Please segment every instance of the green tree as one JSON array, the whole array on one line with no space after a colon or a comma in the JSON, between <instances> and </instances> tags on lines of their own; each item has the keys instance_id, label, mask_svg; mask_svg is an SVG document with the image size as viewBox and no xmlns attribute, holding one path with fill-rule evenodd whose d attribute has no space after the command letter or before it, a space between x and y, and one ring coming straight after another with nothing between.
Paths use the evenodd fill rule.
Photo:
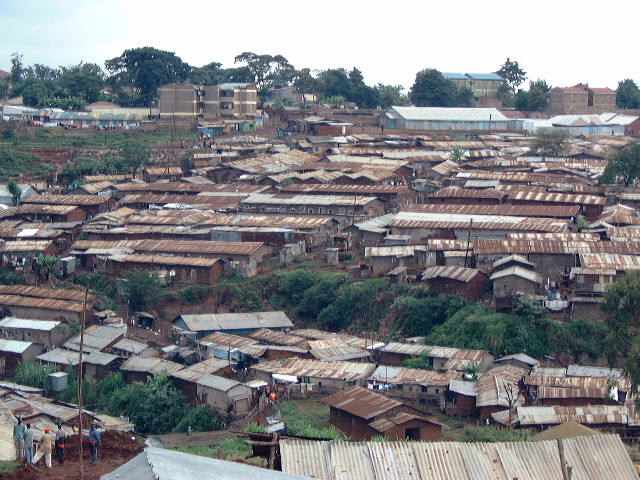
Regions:
<instances>
[{"instance_id":1,"label":"green tree","mask_svg":"<svg viewBox=\"0 0 640 480\"><path fill-rule=\"evenodd\" d=\"M81 97L87 102L92 103L99 99L101 91L104 85L104 74L102 70L98 65L90 63L81 63L75 66L62 68L62 74L58 82L59 88L63 90L59 96L72 97Z\"/></svg>"},{"instance_id":2,"label":"green tree","mask_svg":"<svg viewBox=\"0 0 640 480\"><path fill-rule=\"evenodd\" d=\"M570 134L564 129L554 128L539 130L533 142L533 150L544 158L548 156L555 157L560 157L565 154L568 147Z\"/></svg>"},{"instance_id":3,"label":"green tree","mask_svg":"<svg viewBox=\"0 0 640 480\"><path fill-rule=\"evenodd\" d=\"M515 95L508 83L504 80L500 85L498 89L497 96L502 102L504 107L510 108L515 106Z\"/></svg>"},{"instance_id":4,"label":"green tree","mask_svg":"<svg viewBox=\"0 0 640 480\"><path fill-rule=\"evenodd\" d=\"M288 85L292 82L295 77L296 73L295 69L284 56L280 55L256 54L252 52L243 52L234 58L235 63L244 63L252 75L252 79L256 84L257 90L261 95L265 95L268 89L272 87L280 87Z\"/></svg>"},{"instance_id":5,"label":"green tree","mask_svg":"<svg viewBox=\"0 0 640 480\"><path fill-rule=\"evenodd\" d=\"M15 180L11 179L7 184L7 188L12 198L14 205L18 205L18 204L23 193L21 189L15 181Z\"/></svg>"},{"instance_id":6,"label":"green tree","mask_svg":"<svg viewBox=\"0 0 640 480\"><path fill-rule=\"evenodd\" d=\"M526 73L519 65L517 61L513 61L507 58L500 68L496 73L505 80L505 81L509 86L513 94L515 94L517 88L525 81L526 77Z\"/></svg>"},{"instance_id":7,"label":"green tree","mask_svg":"<svg viewBox=\"0 0 640 480\"><path fill-rule=\"evenodd\" d=\"M206 404L201 406L193 407L188 409L173 429L172 433L186 433L189 427L195 432L201 432L216 431L224 429L224 421L221 416L211 411L210 407Z\"/></svg>"},{"instance_id":8,"label":"green tree","mask_svg":"<svg viewBox=\"0 0 640 480\"><path fill-rule=\"evenodd\" d=\"M627 109L636 109L640 108L640 90L635 82L631 79L626 79L619 82L616 92L616 104L618 108Z\"/></svg>"},{"instance_id":9,"label":"green tree","mask_svg":"<svg viewBox=\"0 0 640 480\"><path fill-rule=\"evenodd\" d=\"M162 434L171 432L181 420L185 412L185 399L169 379L166 373L149 378L145 383L137 382L115 391L111 396L111 400L108 405L107 413L114 416L127 415L136 426L137 431L143 434Z\"/></svg>"},{"instance_id":10,"label":"green tree","mask_svg":"<svg viewBox=\"0 0 640 480\"><path fill-rule=\"evenodd\" d=\"M45 82L38 80L27 80L21 91L23 98L23 103L28 106L35 107L41 107L45 105L52 92Z\"/></svg>"},{"instance_id":11,"label":"green tree","mask_svg":"<svg viewBox=\"0 0 640 480\"><path fill-rule=\"evenodd\" d=\"M404 88L400 85L387 85L380 83L375 86L378 99L379 106L386 108L392 106L404 105L407 104L408 98L403 92Z\"/></svg>"},{"instance_id":12,"label":"green tree","mask_svg":"<svg viewBox=\"0 0 640 480\"><path fill-rule=\"evenodd\" d=\"M449 318L468 304L464 298L457 295L435 295L427 293L428 296L421 298L417 298L413 296L400 296L395 299L389 310L395 319L393 327L394 332L397 332L405 336L424 336L430 334L433 328L445 322Z\"/></svg>"},{"instance_id":13,"label":"green tree","mask_svg":"<svg viewBox=\"0 0 640 480\"><path fill-rule=\"evenodd\" d=\"M57 270L59 263L59 257L52 255L39 255L35 260L33 264L33 270L36 277L38 283L45 283L49 281L51 274L55 274Z\"/></svg>"},{"instance_id":14,"label":"green tree","mask_svg":"<svg viewBox=\"0 0 640 480\"><path fill-rule=\"evenodd\" d=\"M515 105L518 110L525 111L536 111L540 112L544 110L549 103L551 87L544 80L538 79L538 80L530 82L528 91L523 90L519 90L515 97Z\"/></svg>"},{"instance_id":15,"label":"green tree","mask_svg":"<svg viewBox=\"0 0 640 480\"><path fill-rule=\"evenodd\" d=\"M455 85L452 81L445 79L439 71L434 69L426 69L417 73L415 80L409 95L413 104L420 107L449 107L456 106L459 94Z\"/></svg>"},{"instance_id":16,"label":"green tree","mask_svg":"<svg viewBox=\"0 0 640 480\"><path fill-rule=\"evenodd\" d=\"M133 312L145 311L156 301L159 295L161 286L160 281L155 272L146 270L134 270L126 273L123 280L121 281L125 291L130 309Z\"/></svg>"},{"instance_id":17,"label":"green tree","mask_svg":"<svg viewBox=\"0 0 640 480\"><path fill-rule=\"evenodd\" d=\"M619 179L626 186L636 182L640 174L640 142L635 142L626 146L611 156L601 179L601 183L616 183Z\"/></svg>"},{"instance_id":18,"label":"green tree","mask_svg":"<svg viewBox=\"0 0 640 480\"><path fill-rule=\"evenodd\" d=\"M119 56L105 62L105 68L111 75L110 83L118 87L129 86L137 88L145 103L149 107L157 95L158 88L166 84L183 81L188 77L191 71L190 66L172 52L161 50L151 47L144 47L126 50Z\"/></svg>"},{"instance_id":19,"label":"green tree","mask_svg":"<svg viewBox=\"0 0 640 480\"><path fill-rule=\"evenodd\" d=\"M410 368L428 370L433 370L433 358L429 356L429 352L424 352L418 356L407 359L402 362L402 366L406 368Z\"/></svg>"},{"instance_id":20,"label":"green tree","mask_svg":"<svg viewBox=\"0 0 640 480\"><path fill-rule=\"evenodd\" d=\"M23 55L17 52L11 53L11 61L10 80L14 86L20 83L24 78L24 74L25 70L23 62Z\"/></svg>"},{"instance_id":21,"label":"green tree","mask_svg":"<svg viewBox=\"0 0 640 480\"><path fill-rule=\"evenodd\" d=\"M606 315L605 323L608 328L608 334L604 342L608 360L612 365L619 357L625 358L637 336L640 325L640 274L636 272L627 272L621 280L607 286L604 296L604 301L601 306L602 310Z\"/></svg>"}]
</instances>

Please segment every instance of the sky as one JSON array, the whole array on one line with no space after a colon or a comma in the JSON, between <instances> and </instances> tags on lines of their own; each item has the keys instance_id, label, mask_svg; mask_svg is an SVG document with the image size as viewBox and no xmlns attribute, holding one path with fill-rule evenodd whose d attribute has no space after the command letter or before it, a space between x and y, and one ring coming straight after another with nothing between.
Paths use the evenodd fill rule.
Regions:
<instances>
[{"instance_id":1,"label":"sky","mask_svg":"<svg viewBox=\"0 0 640 480\"><path fill-rule=\"evenodd\" d=\"M616 88L618 81L630 77L640 84L640 64L635 50L640 2L636 0L610 0L606 2L591 0L486 0L482 1L382 0L279 0L275 1L241 0L236 2L209 0L153 1L141 0L0 0L0 69L10 70L10 54L21 52L25 65L40 63L55 66L91 62L104 66L104 61L120 55L125 49L146 46L172 51L192 66L201 66L215 60L230 68L236 55L245 51L283 55L297 68L323 69L355 66L363 72L367 84L399 84L409 89L419 69L432 68L445 72L480 73L496 71L507 57L518 61L530 80L543 79L553 86L569 86L583 81L594 87Z\"/></svg>"}]
</instances>

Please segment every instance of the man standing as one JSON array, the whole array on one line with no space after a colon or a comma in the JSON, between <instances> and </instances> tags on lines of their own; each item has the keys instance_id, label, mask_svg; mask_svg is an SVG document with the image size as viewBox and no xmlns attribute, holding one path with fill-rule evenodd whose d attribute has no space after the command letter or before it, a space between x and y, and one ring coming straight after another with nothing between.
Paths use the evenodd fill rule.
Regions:
<instances>
[{"instance_id":1,"label":"man standing","mask_svg":"<svg viewBox=\"0 0 640 480\"><path fill-rule=\"evenodd\" d=\"M91 425L91 429L89 433L89 440L91 447L92 459L90 465L96 465L98 457L98 448L101 447L101 439L100 434L95 423Z\"/></svg>"},{"instance_id":2,"label":"man standing","mask_svg":"<svg viewBox=\"0 0 640 480\"><path fill-rule=\"evenodd\" d=\"M18 423L14 425L13 432L13 437L16 450L16 461L21 462L24 457L24 436L26 429L23 423L21 418L18 418Z\"/></svg>"},{"instance_id":3,"label":"man standing","mask_svg":"<svg viewBox=\"0 0 640 480\"><path fill-rule=\"evenodd\" d=\"M34 432L31 428L31 424L26 424L26 430L24 436L24 448L26 460L26 463L32 463L33 459L33 442Z\"/></svg>"},{"instance_id":4,"label":"man standing","mask_svg":"<svg viewBox=\"0 0 640 480\"><path fill-rule=\"evenodd\" d=\"M47 468L52 468L52 464L51 457L54 442L54 438L49 428L45 428L40 445L36 454L33 460L33 464L37 464L40 459L44 456Z\"/></svg>"},{"instance_id":5,"label":"man standing","mask_svg":"<svg viewBox=\"0 0 640 480\"><path fill-rule=\"evenodd\" d=\"M55 442L56 456L58 460L60 465L64 465L65 456L64 449L65 447L66 435L62 428L62 424L58 423L58 429L55 438Z\"/></svg>"}]
</instances>

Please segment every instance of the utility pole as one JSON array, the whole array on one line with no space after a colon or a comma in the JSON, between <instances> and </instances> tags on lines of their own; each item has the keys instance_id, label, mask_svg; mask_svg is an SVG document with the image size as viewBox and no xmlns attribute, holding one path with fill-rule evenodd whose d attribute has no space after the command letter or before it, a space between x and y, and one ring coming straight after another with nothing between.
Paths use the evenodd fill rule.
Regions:
<instances>
[{"instance_id":1,"label":"utility pole","mask_svg":"<svg viewBox=\"0 0 640 480\"><path fill-rule=\"evenodd\" d=\"M83 450L82 417L83 393L82 389L83 375L83 351L84 331L86 323L87 301L89 287L87 283L84 294L83 309L81 320L80 343L78 371L77 377L78 379L77 392L78 400L79 422L79 455L80 479L84 480Z\"/></svg>"},{"instance_id":2,"label":"utility pole","mask_svg":"<svg viewBox=\"0 0 640 480\"><path fill-rule=\"evenodd\" d=\"M471 218L468 231L467 246L466 244L465 256L464 267L467 268L467 262L469 249L470 245L471 233L473 221Z\"/></svg>"}]
</instances>

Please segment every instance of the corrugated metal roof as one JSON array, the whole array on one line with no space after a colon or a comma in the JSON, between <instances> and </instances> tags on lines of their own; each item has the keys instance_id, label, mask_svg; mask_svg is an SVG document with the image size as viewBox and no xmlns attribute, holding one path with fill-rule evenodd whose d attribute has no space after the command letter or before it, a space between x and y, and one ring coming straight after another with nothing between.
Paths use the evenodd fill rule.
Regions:
<instances>
[{"instance_id":1,"label":"corrugated metal roof","mask_svg":"<svg viewBox=\"0 0 640 480\"><path fill-rule=\"evenodd\" d=\"M370 357L370 352L354 345L341 344L337 345L319 348L310 348L309 353L316 359L327 362L330 361L345 361Z\"/></svg>"},{"instance_id":2,"label":"corrugated metal roof","mask_svg":"<svg viewBox=\"0 0 640 480\"><path fill-rule=\"evenodd\" d=\"M369 378L372 373L375 369L375 365L366 363L360 363L340 361L332 362L324 362L317 360L292 358L282 361L274 361L257 364L252 367L256 370L299 377L308 377L334 379L348 381L355 381Z\"/></svg>"},{"instance_id":3,"label":"corrugated metal roof","mask_svg":"<svg viewBox=\"0 0 640 480\"><path fill-rule=\"evenodd\" d=\"M467 268L455 266L436 266L427 268L423 273L422 276L423 281L438 278L443 278L460 281L461 282L467 283L473 279L479 272L477 269Z\"/></svg>"},{"instance_id":4,"label":"corrugated metal roof","mask_svg":"<svg viewBox=\"0 0 640 480\"><path fill-rule=\"evenodd\" d=\"M530 370L510 365L504 365L492 369L481 375L476 384L477 391L476 406L480 407L497 406L511 406L524 403L524 398L520 393L519 382Z\"/></svg>"},{"instance_id":5,"label":"corrugated metal roof","mask_svg":"<svg viewBox=\"0 0 640 480\"><path fill-rule=\"evenodd\" d=\"M396 113L406 120L456 122L456 121L475 122L499 122L508 121L508 118L503 115L500 111L494 108L457 108L435 107L407 107L393 106L390 110Z\"/></svg>"},{"instance_id":6,"label":"corrugated metal roof","mask_svg":"<svg viewBox=\"0 0 640 480\"><path fill-rule=\"evenodd\" d=\"M6 317L0 321L0 329L4 328L7 329L20 329L33 330L50 331L57 327L62 322L55 321L39 320L25 319L13 317Z\"/></svg>"},{"instance_id":7,"label":"corrugated metal roof","mask_svg":"<svg viewBox=\"0 0 640 480\"><path fill-rule=\"evenodd\" d=\"M84 206L90 206L99 205L110 202L112 198L108 196L86 195L64 195L43 194L39 195L34 195L23 201L24 204L40 204L61 205Z\"/></svg>"},{"instance_id":8,"label":"corrugated metal roof","mask_svg":"<svg viewBox=\"0 0 640 480\"><path fill-rule=\"evenodd\" d=\"M525 279L538 284L542 284L544 280L542 276L534 271L515 265L505 269L495 272L491 275L490 280L494 281L505 277L514 276Z\"/></svg>"},{"instance_id":9,"label":"corrugated metal roof","mask_svg":"<svg viewBox=\"0 0 640 480\"><path fill-rule=\"evenodd\" d=\"M435 386L447 386L451 380L460 380L462 376L461 372L453 371L447 371L441 372L439 371L387 366L381 365L375 369L370 378L371 380L379 383L392 384Z\"/></svg>"},{"instance_id":10,"label":"corrugated metal roof","mask_svg":"<svg viewBox=\"0 0 640 480\"><path fill-rule=\"evenodd\" d=\"M355 205L360 206L364 206L374 201L378 201L378 197L357 195L308 195L286 194L252 194L239 202L245 205L261 205L265 204L272 205L312 205L331 206L333 205L351 207Z\"/></svg>"},{"instance_id":11,"label":"corrugated metal roof","mask_svg":"<svg viewBox=\"0 0 640 480\"><path fill-rule=\"evenodd\" d=\"M386 412L402 405L402 402L390 398L365 388L359 387L353 387L342 391L325 398L324 401L332 407L338 409L367 420L371 419Z\"/></svg>"},{"instance_id":12,"label":"corrugated metal roof","mask_svg":"<svg viewBox=\"0 0 640 480\"><path fill-rule=\"evenodd\" d=\"M610 388L611 385L616 385L618 389L625 391L629 391L631 387L631 381L626 377L606 377L584 376L571 377L567 376L558 376L533 374L525 376L524 381L525 385L554 387L565 388L587 389L594 388L605 390Z\"/></svg>"},{"instance_id":13,"label":"corrugated metal roof","mask_svg":"<svg viewBox=\"0 0 640 480\"><path fill-rule=\"evenodd\" d=\"M200 338L200 343L209 343L226 349L230 348L232 349L241 347L245 345L252 345L257 343L256 340L235 335L219 332L215 332L201 339Z\"/></svg>"},{"instance_id":14,"label":"corrugated metal roof","mask_svg":"<svg viewBox=\"0 0 640 480\"><path fill-rule=\"evenodd\" d=\"M120 370L125 371L146 373L153 374L165 373L172 374L182 369L183 366L174 362L169 361L157 358L152 358L136 356L134 355L125 361L120 368Z\"/></svg>"},{"instance_id":15,"label":"corrugated metal roof","mask_svg":"<svg viewBox=\"0 0 640 480\"><path fill-rule=\"evenodd\" d=\"M20 354L26 351L30 347L35 344L31 343L33 342L28 342L13 340L0 339L0 352L3 352Z\"/></svg>"},{"instance_id":16,"label":"corrugated metal roof","mask_svg":"<svg viewBox=\"0 0 640 480\"><path fill-rule=\"evenodd\" d=\"M55 348L36 357L41 362L75 366L79 363L79 352L67 350L62 348Z\"/></svg>"},{"instance_id":17,"label":"corrugated metal roof","mask_svg":"<svg viewBox=\"0 0 640 480\"><path fill-rule=\"evenodd\" d=\"M127 248L139 252L191 253L212 254L224 255L228 254L233 255L251 255L264 245L262 242L233 242L211 241L169 240L131 240L109 241L79 240L72 245L72 250Z\"/></svg>"},{"instance_id":18,"label":"corrugated metal roof","mask_svg":"<svg viewBox=\"0 0 640 480\"><path fill-rule=\"evenodd\" d=\"M191 331L235 330L243 329L276 328L292 328L293 324L283 311L277 311L275 312L258 312L236 313L204 314L185 314L178 317L183 320Z\"/></svg>"},{"instance_id":19,"label":"corrugated metal roof","mask_svg":"<svg viewBox=\"0 0 640 480\"><path fill-rule=\"evenodd\" d=\"M271 330L267 328L263 328L250 334L249 336L254 339L267 343L272 343L277 345L290 346L300 346L307 343L305 338L297 336L294 334Z\"/></svg>"},{"instance_id":20,"label":"corrugated metal roof","mask_svg":"<svg viewBox=\"0 0 640 480\"><path fill-rule=\"evenodd\" d=\"M202 183L168 182L156 183L125 183L113 185L115 189L121 192L153 192L162 194L167 193L185 193L196 194L206 192L216 193L243 194L249 194L263 191L269 188L268 186L259 185L237 184L218 184ZM164 167L160 169L164 172Z\"/></svg>"},{"instance_id":21,"label":"corrugated metal roof","mask_svg":"<svg viewBox=\"0 0 640 480\"><path fill-rule=\"evenodd\" d=\"M505 192L489 188L490 189L469 189L452 186L441 189L429 195L429 198L463 198L486 199L492 199L503 200L508 194Z\"/></svg>"},{"instance_id":22,"label":"corrugated metal roof","mask_svg":"<svg viewBox=\"0 0 640 480\"><path fill-rule=\"evenodd\" d=\"M624 376L624 370L619 368L614 368L580 365L572 364L567 367L567 376L590 377L620 377Z\"/></svg>"},{"instance_id":23,"label":"corrugated metal roof","mask_svg":"<svg viewBox=\"0 0 640 480\"><path fill-rule=\"evenodd\" d=\"M0 306L34 308L39 308L49 310L71 312L78 313L82 312L82 304L70 301L42 298L28 297L17 295L6 295L0 294Z\"/></svg>"},{"instance_id":24,"label":"corrugated metal roof","mask_svg":"<svg viewBox=\"0 0 640 480\"><path fill-rule=\"evenodd\" d=\"M627 425L629 421L629 412L627 406L609 405L591 405L579 407L569 406L526 407L518 406L512 420L518 422L522 426L549 425L555 425L571 421L582 424L590 425L611 424Z\"/></svg>"},{"instance_id":25,"label":"corrugated metal roof","mask_svg":"<svg viewBox=\"0 0 640 480\"><path fill-rule=\"evenodd\" d=\"M602 269L626 271L631 270L640 270L640 256L615 254L609 253L580 253L580 263L584 268L595 269Z\"/></svg>"},{"instance_id":26,"label":"corrugated metal roof","mask_svg":"<svg viewBox=\"0 0 640 480\"><path fill-rule=\"evenodd\" d=\"M512 480L516 478L532 480L557 480L563 478L557 441L494 443L426 442L319 442L287 439L281 441L282 469L286 472L309 476L322 480L351 480L355 479L390 480ZM601 480L607 478L629 480L638 478L628 454L618 435L595 435L562 440L566 464L572 467L574 478L582 480Z\"/></svg>"},{"instance_id":27,"label":"corrugated metal roof","mask_svg":"<svg viewBox=\"0 0 640 480\"><path fill-rule=\"evenodd\" d=\"M113 345L112 346L113 349L117 349L121 350L135 354L138 354L150 347L146 344L142 343L131 340L126 338L120 340Z\"/></svg>"},{"instance_id":28,"label":"corrugated metal roof","mask_svg":"<svg viewBox=\"0 0 640 480\"><path fill-rule=\"evenodd\" d=\"M561 203L566 203L580 205L606 205L607 200L604 196L586 195L579 195L563 193L543 192L533 192L515 191L509 193L509 200L540 202Z\"/></svg>"},{"instance_id":29,"label":"corrugated metal roof","mask_svg":"<svg viewBox=\"0 0 640 480\"><path fill-rule=\"evenodd\" d=\"M154 255L132 254L134 255L114 256L110 259L115 262L128 263L153 264L157 265L174 266L209 267L214 266L221 259L215 258L191 257L163 255Z\"/></svg>"},{"instance_id":30,"label":"corrugated metal roof","mask_svg":"<svg viewBox=\"0 0 640 480\"><path fill-rule=\"evenodd\" d=\"M17 240L13 241L4 241L0 242L0 253L9 253L32 252L43 252L45 251L54 245L53 240Z\"/></svg>"},{"instance_id":31,"label":"corrugated metal roof","mask_svg":"<svg viewBox=\"0 0 640 480\"><path fill-rule=\"evenodd\" d=\"M286 186L278 186L279 190L285 192L323 193L335 194L336 193L350 194L354 193L375 195L378 194L396 194L410 191L409 187L402 185L373 185L351 184L293 184Z\"/></svg>"},{"instance_id":32,"label":"corrugated metal roof","mask_svg":"<svg viewBox=\"0 0 640 480\"><path fill-rule=\"evenodd\" d=\"M0 285L0 294L9 295L19 295L27 297L36 297L48 299L68 300L79 303L83 303L84 299L84 292L79 290L63 289L53 289L40 287L21 285ZM88 303L96 300L95 296L89 294L87 297Z\"/></svg>"}]
</instances>

